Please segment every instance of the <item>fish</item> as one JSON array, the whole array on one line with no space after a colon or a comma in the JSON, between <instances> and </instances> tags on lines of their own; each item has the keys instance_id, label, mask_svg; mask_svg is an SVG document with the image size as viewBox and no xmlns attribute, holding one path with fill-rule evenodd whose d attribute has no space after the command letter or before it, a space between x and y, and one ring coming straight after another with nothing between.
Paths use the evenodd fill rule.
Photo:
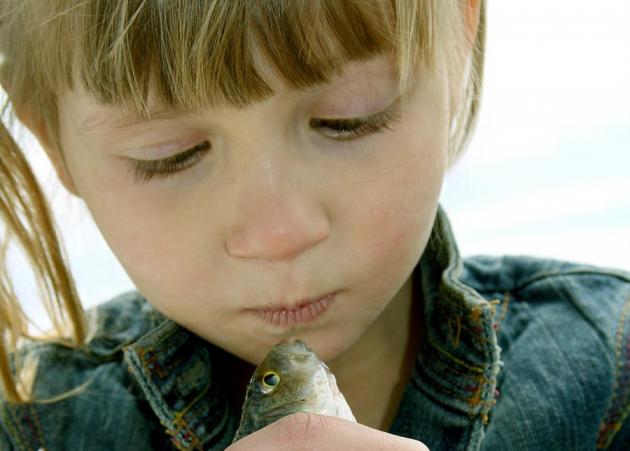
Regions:
<instances>
[{"instance_id":1,"label":"fish","mask_svg":"<svg viewBox=\"0 0 630 451\"><path fill-rule=\"evenodd\" d=\"M357 422L345 398L338 388L335 377L327 366L304 341L297 339L281 341L273 346L266 357L254 371L246 389L240 421L232 443L288 415L298 412L307 412L338 417Z\"/></svg>"}]
</instances>

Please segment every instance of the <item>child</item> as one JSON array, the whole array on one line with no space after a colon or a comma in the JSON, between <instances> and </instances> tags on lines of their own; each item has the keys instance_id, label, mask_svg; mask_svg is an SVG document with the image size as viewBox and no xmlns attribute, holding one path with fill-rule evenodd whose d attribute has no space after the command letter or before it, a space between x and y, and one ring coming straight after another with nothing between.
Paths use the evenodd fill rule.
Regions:
<instances>
[{"instance_id":1,"label":"child","mask_svg":"<svg viewBox=\"0 0 630 451\"><path fill-rule=\"evenodd\" d=\"M84 313L68 272L46 202L18 146L3 126L0 153L2 222L31 259L55 329L48 337L31 337L4 267L2 273L0 372L2 379L0 448L61 450L358 449L444 450L627 449L630 443L630 341L630 275L621 271L527 257L460 257L446 215L438 203L444 173L463 151L476 120L483 66L485 7L483 0L264 0L152 1L4 0L0 15L0 80L15 114L39 139L66 190L84 201L106 240L138 288ZM330 367L358 422L303 413L291 415L232 444L245 388L253 369L274 343L291 336L305 340Z\"/></svg>"}]
</instances>

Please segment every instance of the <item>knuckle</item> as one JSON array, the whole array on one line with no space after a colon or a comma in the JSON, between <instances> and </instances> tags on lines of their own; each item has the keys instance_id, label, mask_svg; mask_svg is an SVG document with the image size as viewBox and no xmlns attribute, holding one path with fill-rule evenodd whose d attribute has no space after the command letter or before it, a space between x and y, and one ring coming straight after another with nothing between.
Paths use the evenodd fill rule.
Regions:
<instances>
[{"instance_id":1,"label":"knuckle","mask_svg":"<svg viewBox=\"0 0 630 451\"><path fill-rule=\"evenodd\" d=\"M386 443L382 443L373 449L377 449L391 451L429 451L429 448L421 442L413 439L397 436L395 440L388 439Z\"/></svg>"},{"instance_id":2,"label":"knuckle","mask_svg":"<svg viewBox=\"0 0 630 451\"><path fill-rule=\"evenodd\" d=\"M285 417L281 420L285 432L292 443L302 446L307 446L318 441L321 437L325 429L325 416L308 413L296 413Z\"/></svg>"},{"instance_id":3,"label":"knuckle","mask_svg":"<svg viewBox=\"0 0 630 451\"><path fill-rule=\"evenodd\" d=\"M405 439L407 443L408 447L407 449L411 450L422 451L429 451L429 449L426 445L419 441L411 439Z\"/></svg>"}]
</instances>

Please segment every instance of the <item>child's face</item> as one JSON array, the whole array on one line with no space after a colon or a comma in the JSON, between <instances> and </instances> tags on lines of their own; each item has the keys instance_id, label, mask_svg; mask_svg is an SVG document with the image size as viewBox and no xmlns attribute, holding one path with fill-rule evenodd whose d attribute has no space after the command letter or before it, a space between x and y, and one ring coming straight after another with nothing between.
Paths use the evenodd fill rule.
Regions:
<instances>
[{"instance_id":1,"label":"child's face","mask_svg":"<svg viewBox=\"0 0 630 451\"><path fill-rule=\"evenodd\" d=\"M84 131L81 124L92 115L105 110L83 92L64 92L60 97L60 139L75 189L89 208L101 232L142 294L163 313L207 340L252 363L259 363L271 346L284 337L295 336L307 341L324 360L331 360L345 350L379 319L381 312L410 283L408 278L424 249L432 227L446 165L449 104L447 79L421 70L403 121L391 123L392 129L348 141L335 141L333 129L309 125L310 118L355 118L382 111L394 101L398 81L388 60L381 57L365 62L350 63L344 76L325 86L303 92L283 90L269 100L241 110L225 108L142 124L128 129L106 128ZM312 322L287 328L270 325L250 310L274 304L293 304L301 299L325 294L342 289L327 312ZM126 159L158 159L172 156L207 140L212 149L189 163L193 166L166 178L155 177L145 183L135 181ZM273 87L284 87L276 78Z\"/></svg>"}]
</instances>

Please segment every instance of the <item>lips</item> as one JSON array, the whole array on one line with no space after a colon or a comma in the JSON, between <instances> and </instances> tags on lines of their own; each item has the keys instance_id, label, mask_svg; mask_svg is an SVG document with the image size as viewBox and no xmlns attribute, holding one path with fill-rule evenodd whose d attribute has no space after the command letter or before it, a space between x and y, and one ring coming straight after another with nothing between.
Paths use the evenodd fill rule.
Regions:
<instances>
[{"instance_id":1,"label":"lips","mask_svg":"<svg viewBox=\"0 0 630 451\"><path fill-rule=\"evenodd\" d=\"M339 290L325 295L319 298L300 301L292 307L283 306L258 309L253 309L253 312L261 319L271 325L282 328L291 327L298 324L303 324L311 322L323 315L328 309L331 303L335 300L336 296Z\"/></svg>"}]
</instances>

